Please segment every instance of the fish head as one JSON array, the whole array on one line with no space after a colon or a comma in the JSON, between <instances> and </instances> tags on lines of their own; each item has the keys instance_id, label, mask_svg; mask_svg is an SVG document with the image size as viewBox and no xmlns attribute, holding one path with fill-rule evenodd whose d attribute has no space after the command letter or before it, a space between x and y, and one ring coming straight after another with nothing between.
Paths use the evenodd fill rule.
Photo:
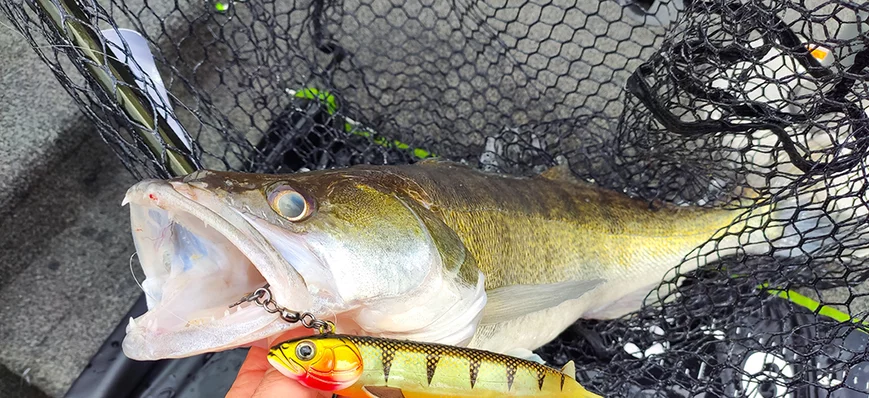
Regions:
<instances>
[{"instance_id":1,"label":"fish head","mask_svg":"<svg viewBox=\"0 0 869 398\"><path fill-rule=\"evenodd\" d=\"M407 309L406 320L424 319L425 304L406 297L423 285L435 290L441 258L429 233L405 199L397 195L390 179L376 178L362 171L316 171L287 175L269 175L201 170L182 177L166 180L144 180L129 188L124 200L130 205L132 231L138 258L146 277L141 285L148 299L148 312L129 322L123 348L128 357L139 360L178 358L257 344L296 326L248 301L229 308L244 296L267 284L271 300L281 307L328 317L346 332L358 332L359 323L381 322L378 327L403 327L389 324L392 314ZM391 300L394 305L387 308L382 303ZM405 327L417 330L418 324Z\"/></svg>"},{"instance_id":2,"label":"fish head","mask_svg":"<svg viewBox=\"0 0 869 398\"><path fill-rule=\"evenodd\" d=\"M363 361L362 356L357 346L349 340L337 337L320 337L318 338L306 338L287 341L273 346L270 350L267 357L271 365L284 375L299 382L307 387L323 391L336 391L348 388L352 385L361 377L363 370Z\"/></svg>"}]
</instances>

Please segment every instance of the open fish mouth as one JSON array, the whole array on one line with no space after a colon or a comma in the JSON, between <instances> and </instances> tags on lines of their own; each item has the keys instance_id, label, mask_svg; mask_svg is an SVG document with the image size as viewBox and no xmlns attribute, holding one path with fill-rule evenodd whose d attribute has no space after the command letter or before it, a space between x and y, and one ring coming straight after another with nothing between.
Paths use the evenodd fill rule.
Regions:
<instances>
[{"instance_id":1,"label":"open fish mouth","mask_svg":"<svg viewBox=\"0 0 869 398\"><path fill-rule=\"evenodd\" d=\"M134 242L145 277L141 284L147 298L148 311L137 319L130 318L123 348L129 358L144 360L187 356L247 345L292 327L252 303L243 303L231 308L241 297L268 283L278 292L299 292L289 297L273 297L290 305L307 305L310 297L298 273L285 271L292 269L286 261L256 229L236 209L220 204L218 198L204 190L198 190L179 182L148 180L135 185L129 189L123 203L129 203Z\"/></svg>"}]
</instances>

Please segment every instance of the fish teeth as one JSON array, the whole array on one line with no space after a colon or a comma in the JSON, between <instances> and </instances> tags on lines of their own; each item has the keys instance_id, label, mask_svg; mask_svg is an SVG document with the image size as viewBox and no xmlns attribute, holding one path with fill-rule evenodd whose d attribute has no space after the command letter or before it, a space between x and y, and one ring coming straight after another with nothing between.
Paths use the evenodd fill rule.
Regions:
<instances>
[{"instance_id":1,"label":"fish teeth","mask_svg":"<svg viewBox=\"0 0 869 398\"><path fill-rule=\"evenodd\" d=\"M122 208L130 202L129 196L127 195L125 195L122 201L121 206Z\"/></svg>"},{"instance_id":2,"label":"fish teeth","mask_svg":"<svg viewBox=\"0 0 869 398\"><path fill-rule=\"evenodd\" d=\"M130 317L129 322L129 327L132 328L136 328L137 326L133 317Z\"/></svg>"},{"instance_id":3,"label":"fish teeth","mask_svg":"<svg viewBox=\"0 0 869 398\"><path fill-rule=\"evenodd\" d=\"M230 310L228 309L226 309L224 313L224 317L226 317L230 315Z\"/></svg>"}]
</instances>

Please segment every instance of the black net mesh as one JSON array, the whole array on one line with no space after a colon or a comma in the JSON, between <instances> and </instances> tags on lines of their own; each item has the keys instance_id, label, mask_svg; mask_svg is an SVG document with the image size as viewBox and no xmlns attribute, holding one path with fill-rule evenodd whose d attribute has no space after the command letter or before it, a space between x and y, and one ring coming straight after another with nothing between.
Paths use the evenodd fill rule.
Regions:
<instances>
[{"instance_id":1,"label":"black net mesh","mask_svg":"<svg viewBox=\"0 0 869 398\"><path fill-rule=\"evenodd\" d=\"M868 340L861 319L868 313L866 207L865 157L869 151L867 5L841 0L530 1L344 0L182 2L162 1L14 0L0 5L96 125L99 132L136 177L163 177L199 167L271 173L361 164L402 164L434 155L516 175L536 173L565 158L577 176L646 200L698 206L744 206L748 211L744 229L712 240L687 256L647 299L648 305L637 313L613 321L580 321L538 352L551 363L578 362L580 383L605 396L730 397L841 397L869 395ZM103 40L119 28L137 30L148 42L170 101L145 96L157 88L154 75L123 69L132 46ZM757 196L770 197L777 210L771 218L756 210ZM169 138L181 125L184 139ZM66 34L54 28L62 15Z\"/></svg>"}]
</instances>

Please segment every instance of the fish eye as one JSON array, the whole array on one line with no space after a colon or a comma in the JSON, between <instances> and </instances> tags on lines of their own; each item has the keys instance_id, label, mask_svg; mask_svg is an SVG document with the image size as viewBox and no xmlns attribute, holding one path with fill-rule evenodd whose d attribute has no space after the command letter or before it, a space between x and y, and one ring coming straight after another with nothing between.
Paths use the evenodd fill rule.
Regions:
<instances>
[{"instance_id":1,"label":"fish eye","mask_svg":"<svg viewBox=\"0 0 869 398\"><path fill-rule=\"evenodd\" d=\"M275 212L288 220L293 222L300 221L310 216L311 210L309 203L303 195L289 187L285 186L279 186L270 193L268 199L270 205Z\"/></svg>"},{"instance_id":2,"label":"fish eye","mask_svg":"<svg viewBox=\"0 0 869 398\"><path fill-rule=\"evenodd\" d=\"M314 356L315 350L314 343L307 341L305 341L298 344L296 348L296 356L300 359L306 361L312 359Z\"/></svg>"}]
</instances>

